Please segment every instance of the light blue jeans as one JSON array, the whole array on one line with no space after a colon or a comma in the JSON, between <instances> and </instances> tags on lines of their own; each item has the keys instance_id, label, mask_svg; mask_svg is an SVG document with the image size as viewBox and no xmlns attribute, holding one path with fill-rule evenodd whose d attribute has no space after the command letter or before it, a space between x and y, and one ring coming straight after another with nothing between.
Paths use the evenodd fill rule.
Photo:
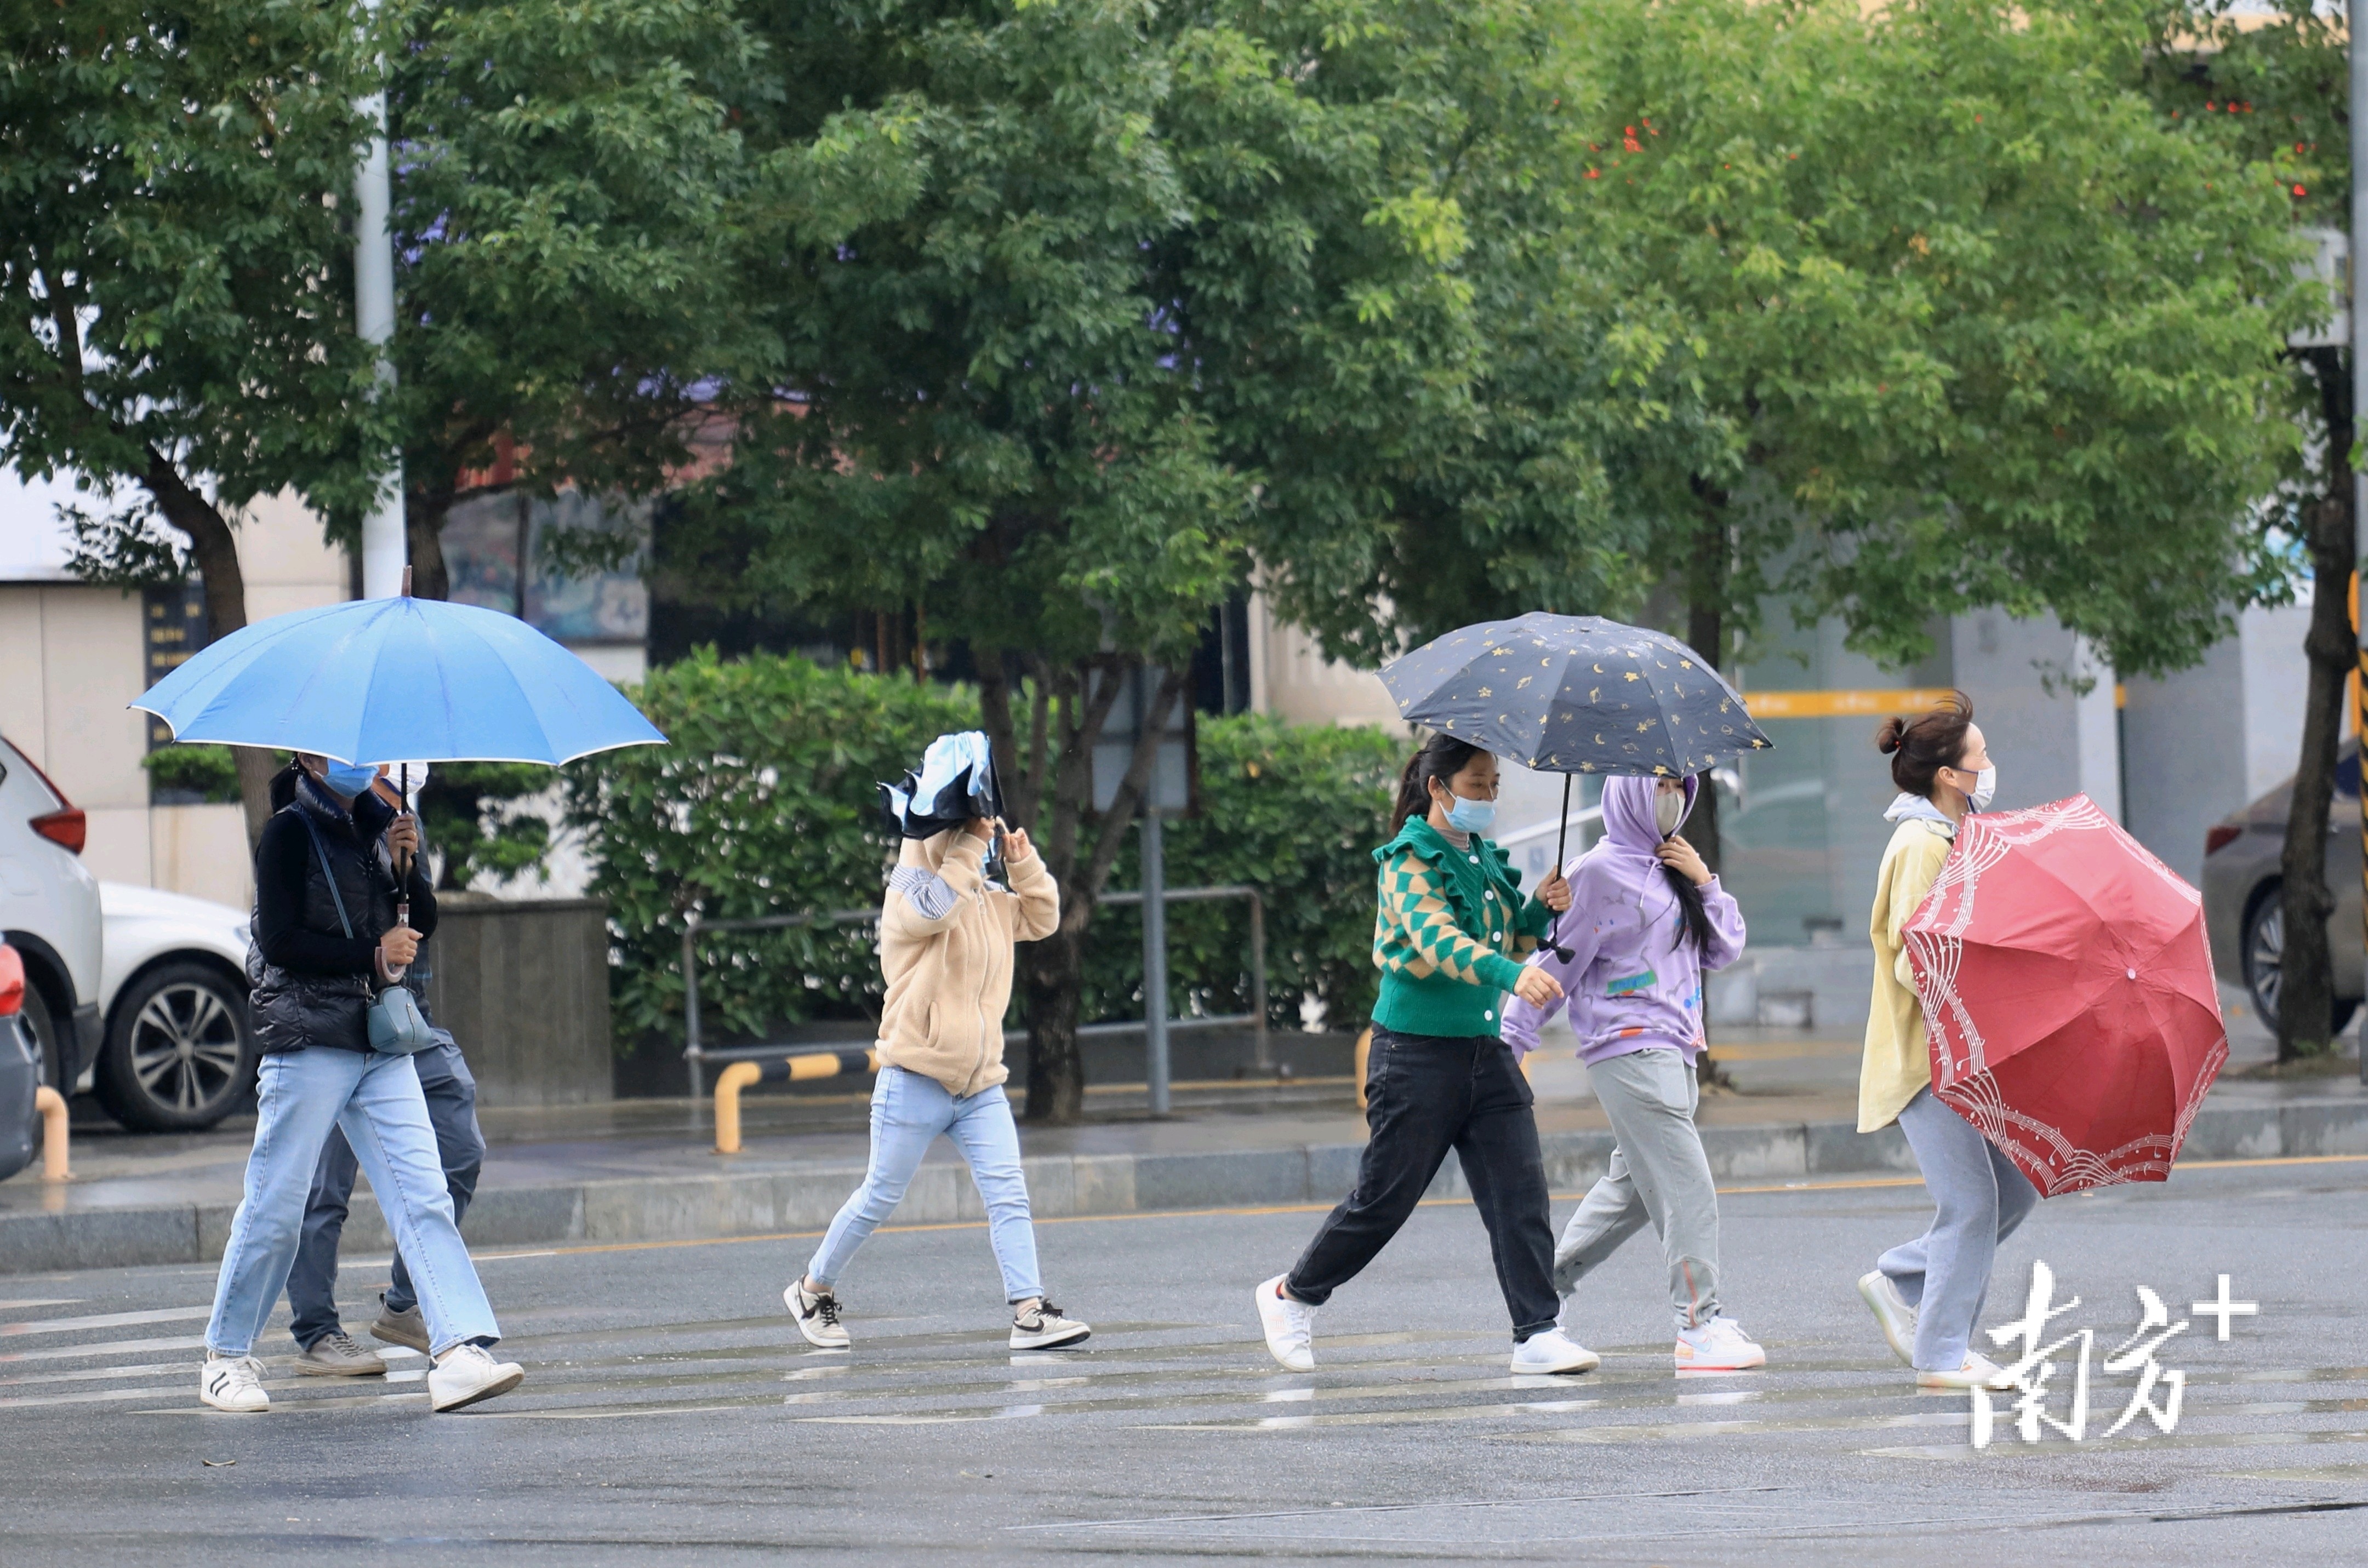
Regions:
<instances>
[{"instance_id":1,"label":"light blue jeans","mask_svg":"<svg viewBox=\"0 0 2368 1568\"><path fill-rule=\"evenodd\" d=\"M934 1079L890 1065L882 1067L871 1100L871 1142L865 1180L837 1213L805 1271L812 1283L830 1288L861 1244L899 1204L932 1142L940 1132L949 1135L962 1154L988 1213L990 1240L1002 1273L1008 1301L1016 1302L1043 1295L1016 1126L1005 1090L997 1085L968 1096L955 1096Z\"/></svg>"},{"instance_id":2,"label":"light blue jeans","mask_svg":"<svg viewBox=\"0 0 2368 1568\"><path fill-rule=\"evenodd\" d=\"M1918 1313L1913 1361L1919 1370L1955 1370L1963 1366L1986 1298L1998 1246L2015 1231L2040 1199L2036 1189L2017 1166L1928 1087L1920 1089L1897 1117L1937 1208L1927 1233L1882 1254L1877 1266Z\"/></svg>"},{"instance_id":3,"label":"light blue jeans","mask_svg":"<svg viewBox=\"0 0 2368 1568\"><path fill-rule=\"evenodd\" d=\"M321 1153L333 1128L342 1129L375 1195L410 1273L436 1355L464 1341L498 1339L499 1329L460 1233L420 1082L410 1056L312 1047L263 1057L257 1082L258 1124L245 1175L245 1196L232 1222L206 1337L209 1349L232 1357L248 1354L286 1285L301 1242L302 1220Z\"/></svg>"}]
</instances>

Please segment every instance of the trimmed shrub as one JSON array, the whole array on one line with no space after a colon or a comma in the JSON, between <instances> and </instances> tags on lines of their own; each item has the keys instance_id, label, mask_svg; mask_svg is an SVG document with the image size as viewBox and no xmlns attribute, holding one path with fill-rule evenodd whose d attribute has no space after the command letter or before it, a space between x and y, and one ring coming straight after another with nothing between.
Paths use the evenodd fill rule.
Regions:
<instances>
[{"instance_id":1,"label":"trimmed shrub","mask_svg":"<svg viewBox=\"0 0 2368 1568\"><path fill-rule=\"evenodd\" d=\"M602 754L567 768L567 816L592 863L591 892L608 901L614 944L612 994L620 1048L650 1034L679 1042L682 1033L681 935L688 910L709 921L878 905L897 844L880 824L875 781L898 778L938 734L979 724L974 693L763 654L723 662L711 649L655 672L630 696L674 744ZM1371 960L1374 867L1402 744L1382 731L1292 726L1263 715L1202 720L1199 733L1203 817L1168 824L1168 885L1256 884L1267 892L1269 1017L1275 1028L1299 1028L1303 997L1316 997L1336 1027L1364 1019L1378 983ZM700 945L702 1032L712 1040L816 1019L877 1020L881 988L872 928L819 926L710 934ZM1171 905L1168 914L1172 1010L1233 1014L1247 1010L1247 908L1234 902ZM1141 1017L1140 913L1105 908L1093 919L1082 1018ZM1130 849L1119 858L1111 887L1135 887L1140 858Z\"/></svg>"},{"instance_id":2,"label":"trimmed shrub","mask_svg":"<svg viewBox=\"0 0 2368 1568\"><path fill-rule=\"evenodd\" d=\"M975 699L966 690L819 667L803 657L757 654L724 663L710 649L655 671L630 696L674 744L601 754L569 767L567 820L582 833L593 869L589 892L608 901L616 946L612 986L617 1040L625 1046L649 1032L681 1040L680 937L689 909L709 921L878 905L896 845L880 824L875 781L900 778L938 733L976 726ZM700 943L702 1031L712 1038L757 1034L773 1026L829 1017L877 1019L881 983L871 926L715 933Z\"/></svg>"},{"instance_id":3,"label":"trimmed shrub","mask_svg":"<svg viewBox=\"0 0 2368 1568\"><path fill-rule=\"evenodd\" d=\"M1267 910L1269 1026L1288 1030L1302 1028L1304 998L1315 999L1329 1028L1361 1027L1378 991L1378 975L1372 960L1375 878L1372 852L1385 841L1388 807L1407 744L1391 732L1365 727L1297 726L1268 715L1202 718L1198 730L1201 816L1167 824L1162 848L1168 887L1246 884L1260 888ZM1167 912L1171 1016L1238 1014L1248 1011L1249 915L1245 900L1169 904ZM1141 1017L1143 976L1139 909L1128 907L1098 912L1087 957L1087 994L1081 1017L1095 1020ZM1139 887L1140 854L1132 846L1113 866L1112 889Z\"/></svg>"}]
</instances>

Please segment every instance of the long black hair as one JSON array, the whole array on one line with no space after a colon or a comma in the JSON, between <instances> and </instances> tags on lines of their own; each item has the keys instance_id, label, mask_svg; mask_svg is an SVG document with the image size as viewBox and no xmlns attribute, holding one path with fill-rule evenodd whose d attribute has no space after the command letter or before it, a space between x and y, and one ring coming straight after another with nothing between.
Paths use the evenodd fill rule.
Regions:
<instances>
[{"instance_id":1,"label":"long black hair","mask_svg":"<svg viewBox=\"0 0 2368 1568\"><path fill-rule=\"evenodd\" d=\"M1681 930L1677 942L1691 940L1694 947L1698 963L1704 958L1712 935L1712 928L1701 888L1676 867L1663 864L1662 870L1675 898L1679 911ZM1715 788L1709 776L1705 774L1700 778L1700 790L1706 790Z\"/></svg>"},{"instance_id":2,"label":"long black hair","mask_svg":"<svg viewBox=\"0 0 2368 1568\"><path fill-rule=\"evenodd\" d=\"M1452 790L1449 783L1483 748L1444 733L1433 733L1407 764L1403 771L1393 812L1391 831L1394 835L1414 816L1428 814L1431 802L1428 789L1433 779Z\"/></svg>"}]
</instances>

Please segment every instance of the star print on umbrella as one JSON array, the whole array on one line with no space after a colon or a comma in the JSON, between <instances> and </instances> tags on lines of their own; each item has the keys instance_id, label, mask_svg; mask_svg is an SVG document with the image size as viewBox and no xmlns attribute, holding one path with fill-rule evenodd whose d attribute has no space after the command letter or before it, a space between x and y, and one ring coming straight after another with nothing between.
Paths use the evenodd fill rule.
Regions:
<instances>
[{"instance_id":1,"label":"star print on umbrella","mask_svg":"<svg viewBox=\"0 0 2368 1568\"><path fill-rule=\"evenodd\" d=\"M1567 617L1535 612L1509 620L1480 623L1449 633L1385 665L1381 676L1403 716L1538 770L1672 777L1697 773L1725 757L1771 746L1733 688L1693 651L1669 635L1596 617Z\"/></svg>"}]
</instances>

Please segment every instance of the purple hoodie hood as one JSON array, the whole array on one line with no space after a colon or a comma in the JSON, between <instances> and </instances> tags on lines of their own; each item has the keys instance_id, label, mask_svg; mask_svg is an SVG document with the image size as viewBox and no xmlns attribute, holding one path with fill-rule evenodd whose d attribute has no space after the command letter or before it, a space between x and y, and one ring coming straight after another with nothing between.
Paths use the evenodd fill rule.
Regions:
<instances>
[{"instance_id":1,"label":"purple hoodie hood","mask_svg":"<svg viewBox=\"0 0 2368 1568\"><path fill-rule=\"evenodd\" d=\"M1635 861L1634 873L1638 881L1660 869L1655 853L1663 837L1656 825L1655 805L1659 779L1647 777L1614 776L1605 778L1601 799L1601 815L1610 853L1623 861ZM1700 788L1700 779L1690 775L1683 779L1685 815L1689 817Z\"/></svg>"}]
</instances>

